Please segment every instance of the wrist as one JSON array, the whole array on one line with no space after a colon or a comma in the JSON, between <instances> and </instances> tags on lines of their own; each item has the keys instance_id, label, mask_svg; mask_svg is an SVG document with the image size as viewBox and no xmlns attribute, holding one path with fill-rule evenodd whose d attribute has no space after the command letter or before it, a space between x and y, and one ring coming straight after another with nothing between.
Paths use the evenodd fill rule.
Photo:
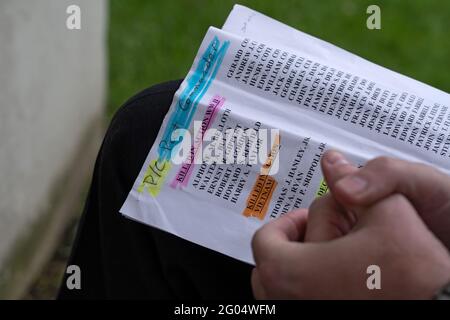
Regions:
<instances>
[{"instance_id":1,"label":"wrist","mask_svg":"<svg viewBox=\"0 0 450 320\"><path fill-rule=\"evenodd\" d=\"M450 300L450 256L447 255L446 260L442 263L442 267L438 272L436 269L435 278L435 283L432 295L428 296L433 299L444 300ZM447 299L443 299L446 297L447 295Z\"/></svg>"},{"instance_id":2,"label":"wrist","mask_svg":"<svg viewBox=\"0 0 450 320\"><path fill-rule=\"evenodd\" d=\"M448 282L448 283L437 291L433 297L433 300L450 300L450 282Z\"/></svg>"},{"instance_id":3,"label":"wrist","mask_svg":"<svg viewBox=\"0 0 450 320\"><path fill-rule=\"evenodd\" d=\"M450 283L450 256L446 253L443 255L439 255L432 257L426 262L422 260L422 267L417 269L418 273L416 271L415 277L417 286L416 287L416 299L436 299L436 296L441 293L444 288L447 288Z\"/></svg>"}]
</instances>

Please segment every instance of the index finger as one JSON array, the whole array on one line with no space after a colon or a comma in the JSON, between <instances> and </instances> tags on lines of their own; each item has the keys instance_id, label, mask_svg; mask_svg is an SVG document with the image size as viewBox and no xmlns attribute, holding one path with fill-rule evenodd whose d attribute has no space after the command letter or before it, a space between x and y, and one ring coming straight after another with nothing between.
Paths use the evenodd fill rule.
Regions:
<instances>
[{"instance_id":1,"label":"index finger","mask_svg":"<svg viewBox=\"0 0 450 320\"><path fill-rule=\"evenodd\" d=\"M282 253L284 250L283 244L294 241L302 241L306 231L308 209L299 209L286 214L275 220L266 224L257 231L253 237L252 242L252 249L256 265L262 259Z\"/></svg>"}]
</instances>

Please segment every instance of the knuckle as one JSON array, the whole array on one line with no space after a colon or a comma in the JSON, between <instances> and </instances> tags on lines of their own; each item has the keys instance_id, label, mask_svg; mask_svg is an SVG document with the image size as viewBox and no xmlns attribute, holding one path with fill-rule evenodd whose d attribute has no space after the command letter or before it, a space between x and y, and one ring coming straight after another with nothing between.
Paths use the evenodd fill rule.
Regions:
<instances>
[{"instance_id":1,"label":"knuckle","mask_svg":"<svg viewBox=\"0 0 450 320\"><path fill-rule=\"evenodd\" d=\"M401 167L401 160L400 160L385 156L381 156L374 159L369 162L370 166L375 168L379 170L388 171L395 171Z\"/></svg>"},{"instance_id":2,"label":"knuckle","mask_svg":"<svg viewBox=\"0 0 450 320\"><path fill-rule=\"evenodd\" d=\"M386 203L387 206L391 206L395 208L395 209L399 209L397 208L402 205L406 202L406 198L402 195L397 193L398 194L393 194L388 197Z\"/></svg>"},{"instance_id":3,"label":"knuckle","mask_svg":"<svg viewBox=\"0 0 450 320\"><path fill-rule=\"evenodd\" d=\"M424 172L424 171L428 172L429 176L435 176L440 174L440 171L437 169L433 167L423 163L411 163L410 168L416 172Z\"/></svg>"},{"instance_id":4,"label":"knuckle","mask_svg":"<svg viewBox=\"0 0 450 320\"><path fill-rule=\"evenodd\" d=\"M279 273L277 269L277 265L276 263L272 263L269 261L270 262L266 262L259 265L258 268L259 279L263 286L269 289L270 290L279 280Z\"/></svg>"},{"instance_id":5,"label":"knuckle","mask_svg":"<svg viewBox=\"0 0 450 320\"><path fill-rule=\"evenodd\" d=\"M319 209L323 207L325 203L329 200L330 196L329 192L328 194L321 196L323 197L316 198L314 199L309 208L309 215L311 215L318 211Z\"/></svg>"},{"instance_id":6,"label":"knuckle","mask_svg":"<svg viewBox=\"0 0 450 320\"><path fill-rule=\"evenodd\" d=\"M316 198L316 200L315 198L311 204L310 203L309 210L309 215L312 215L320 206L320 204L321 198Z\"/></svg>"},{"instance_id":7,"label":"knuckle","mask_svg":"<svg viewBox=\"0 0 450 320\"><path fill-rule=\"evenodd\" d=\"M387 167L391 165L391 158L384 156L380 156L382 157L378 157L371 161L371 162L374 166L381 167Z\"/></svg>"},{"instance_id":8,"label":"knuckle","mask_svg":"<svg viewBox=\"0 0 450 320\"><path fill-rule=\"evenodd\" d=\"M255 255L258 255L260 251L261 244L264 237L265 231L264 232L265 227L264 226L262 227L256 231L252 238L251 245L253 251Z\"/></svg>"},{"instance_id":9,"label":"knuckle","mask_svg":"<svg viewBox=\"0 0 450 320\"><path fill-rule=\"evenodd\" d=\"M409 213L412 208L411 204L409 202L406 197L400 194L394 194L389 197L388 197L386 202L385 203L385 208L382 210L389 211L399 213Z\"/></svg>"}]
</instances>

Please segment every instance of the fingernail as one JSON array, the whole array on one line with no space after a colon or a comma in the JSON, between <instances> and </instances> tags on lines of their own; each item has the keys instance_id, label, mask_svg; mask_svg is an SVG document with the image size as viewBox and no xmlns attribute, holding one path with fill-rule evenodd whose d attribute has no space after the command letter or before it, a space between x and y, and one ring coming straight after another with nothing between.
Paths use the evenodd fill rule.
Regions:
<instances>
[{"instance_id":1,"label":"fingernail","mask_svg":"<svg viewBox=\"0 0 450 320\"><path fill-rule=\"evenodd\" d=\"M331 150L333 151L330 151L326 154L325 159L327 163L334 166L337 165L347 164L349 163L345 157L344 156L344 155L339 152L335 151Z\"/></svg>"},{"instance_id":2,"label":"fingernail","mask_svg":"<svg viewBox=\"0 0 450 320\"><path fill-rule=\"evenodd\" d=\"M348 194L357 194L362 192L366 189L367 185L368 184L366 180L360 177L356 176L349 176L345 177L336 183L336 188L338 188Z\"/></svg>"}]
</instances>

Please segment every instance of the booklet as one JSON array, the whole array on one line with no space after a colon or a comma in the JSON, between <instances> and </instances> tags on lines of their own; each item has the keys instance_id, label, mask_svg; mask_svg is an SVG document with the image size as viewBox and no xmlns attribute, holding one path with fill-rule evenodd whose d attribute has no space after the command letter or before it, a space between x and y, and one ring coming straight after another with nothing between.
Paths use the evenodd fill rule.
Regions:
<instances>
[{"instance_id":1,"label":"booklet","mask_svg":"<svg viewBox=\"0 0 450 320\"><path fill-rule=\"evenodd\" d=\"M251 240L255 231L264 224L294 209L309 206L313 200L328 191L320 167L321 156L327 148L339 150L356 164L362 166L370 159L383 155L430 164L445 172L450 173L450 95L417 81L369 62L335 46L296 30L248 8L236 4L221 30L210 26L199 49L189 73L176 93L153 146L120 212L130 218L166 231L195 243L248 263L254 263L251 250Z\"/></svg>"}]
</instances>

